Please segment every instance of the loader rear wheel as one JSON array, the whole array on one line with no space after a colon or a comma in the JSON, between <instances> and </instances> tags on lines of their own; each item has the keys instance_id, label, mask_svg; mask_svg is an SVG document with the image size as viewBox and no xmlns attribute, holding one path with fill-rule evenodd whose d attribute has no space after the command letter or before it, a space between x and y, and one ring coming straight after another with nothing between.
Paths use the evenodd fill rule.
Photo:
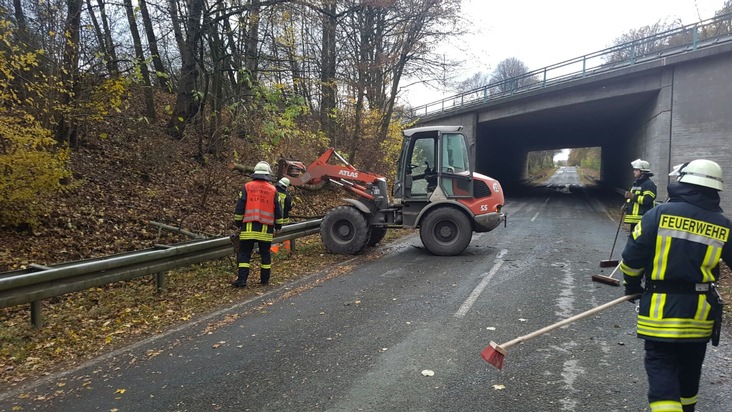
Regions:
<instances>
[{"instance_id":1,"label":"loader rear wheel","mask_svg":"<svg viewBox=\"0 0 732 412\"><path fill-rule=\"evenodd\" d=\"M442 256L452 256L462 253L467 247L472 237L472 226L468 217L462 212L453 208L443 207L429 212L420 225L420 237L423 244L431 253Z\"/></svg>"},{"instance_id":2,"label":"loader rear wheel","mask_svg":"<svg viewBox=\"0 0 732 412\"><path fill-rule=\"evenodd\" d=\"M373 226L371 229L368 241L367 240L367 245L371 247L377 244L385 237L387 229L386 227Z\"/></svg>"},{"instance_id":3,"label":"loader rear wheel","mask_svg":"<svg viewBox=\"0 0 732 412\"><path fill-rule=\"evenodd\" d=\"M356 254L364 248L369 238L369 230L368 223L363 214L354 207L350 206L339 206L329 211L325 216L321 224L320 231L321 238L326 248L333 253L344 254Z\"/></svg>"}]
</instances>

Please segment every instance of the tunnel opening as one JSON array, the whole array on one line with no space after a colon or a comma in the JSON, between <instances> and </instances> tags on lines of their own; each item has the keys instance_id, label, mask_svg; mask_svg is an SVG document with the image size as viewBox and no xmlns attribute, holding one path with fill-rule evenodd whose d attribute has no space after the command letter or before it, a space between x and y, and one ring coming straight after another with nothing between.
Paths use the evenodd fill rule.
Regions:
<instances>
[{"instance_id":1,"label":"tunnel opening","mask_svg":"<svg viewBox=\"0 0 732 412\"><path fill-rule=\"evenodd\" d=\"M476 171L499 180L508 196L516 192L525 190L527 181L531 176L528 163L532 153L556 153L566 149L572 150L576 153L594 153L597 157L593 166L598 170L592 178L596 185L611 190L626 186L632 182L632 169L625 164L640 156L642 137L652 127L658 93L654 91L612 97L551 107L547 102L540 110L528 107L494 108L490 111L478 114L475 130L475 149ZM586 178L583 183L589 183Z\"/></svg>"}]
</instances>

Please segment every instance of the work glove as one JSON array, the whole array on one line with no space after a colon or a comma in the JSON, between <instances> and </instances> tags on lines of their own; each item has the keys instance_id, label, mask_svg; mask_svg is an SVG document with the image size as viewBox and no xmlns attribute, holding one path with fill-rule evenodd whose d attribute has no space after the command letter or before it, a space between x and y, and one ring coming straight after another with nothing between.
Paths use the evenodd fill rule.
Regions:
<instances>
[{"instance_id":1,"label":"work glove","mask_svg":"<svg viewBox=\"0 0 732 412\"><path fill-rule=\"evenodd\" d=\"M625 292L624 294L625 296L641 294L643 293L643 288L640 283L634 284L630 284L626 282L625 285ZM632 299L628 301L635 304L636 298Z\"/></svg>"},{"instance_id":2,"label":"work glove","mask_svg":"<svg viewBox=\"0 0 732 412\"><path fill-rule=\"evenodd\" d=\"M625 198L627 199L631 199L633 196L632 192L628 191L626 191L625 194Z\"/></svg>"},{"instance_id":3,"label":"work glove","mask_svg":"<svg viewBox=\"0 0 732 412\"><path fill-rule=\"evenodd\" d=\"M238 254L239 249L240 231L241 230L239 230L229 236L230 241L232 245L234 252L234 253Z\"/></svg>"}]
</instances>

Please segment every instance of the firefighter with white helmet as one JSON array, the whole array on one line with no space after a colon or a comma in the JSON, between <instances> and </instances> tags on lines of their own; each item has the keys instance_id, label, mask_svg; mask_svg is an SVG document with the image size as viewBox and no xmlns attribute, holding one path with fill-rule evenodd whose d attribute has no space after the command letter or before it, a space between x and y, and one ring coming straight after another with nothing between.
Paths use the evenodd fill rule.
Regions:
<instances>
[{"instance_id":1,"label":"firefighter with white helmet","mask_svg":"<svg viewBox=\"0 0 732 412\"><path fill-rule=\"evenodd\" d=\"M283 224L287 224L290 222L289 215L290 211L292 208L292 198L288 191L291 182L287 177L283 177L275 184L276 188L278 197L278 201L282 209L283 217Z\"/></svg>"},{"instance_id":2,"label":"firefighter with white helmet","mask_svg":"<svg viewBox=\"0 0 732 412\"><path fill-rule=\"evenodd\" d=\"M641 159L637 159L630 164L633 168L634 181L632 187L625 194L626 202L623 209L624 215L623 222L630 224L631 234L635 226L640 220L644 213L653 208L657 193L657 188L654 182L649 178L654 175L651 171L649 162Z\"/></svg>"},{"instance_id":3,"label":"firefighter with white helmet","mask_svg":"<svg viewBox=\"0 0 732 412\"><path fill-rule=\"evenodd\" d=\"M716 289L720 257L728 266L732 265L731 221L722 214L719 194L723 188L723 175L721 167L715 162L703 158L676 166L670 175L676 178L668 186L669 200L655 207L643 215L625 246L620 267L624 275L625 295L641 294L637 320L637 336L644 340L645 356L644 362L649 384L648 399L651 411L672 411L693 412L698 399L699 384L708 341L716 346L719 340L722 317L722 304Z\"/></svg>"},{"instance_id":4,"label":"firefighter with white helmet","mask_svg":"<svg viewBox=\"0 0 732 412\"><path fill-rule=\"evenodd\" d=\"M272 178L272 172L268 163L260 160L254 168L253 172L250 176L252 180L244 185L239 194L234 213L234 224L239 230L239 244L237 258L238 267L237 278L231 286L242 288L247 286L247 280L250 273L250 262L254 244L258 243L261 260L260 283L264 285L268 285L271 274L271 254L270 250L275 231L279 231L282 225L282 210L279 203L276 189L270 182Z\"/></svg>"}]
</instances>

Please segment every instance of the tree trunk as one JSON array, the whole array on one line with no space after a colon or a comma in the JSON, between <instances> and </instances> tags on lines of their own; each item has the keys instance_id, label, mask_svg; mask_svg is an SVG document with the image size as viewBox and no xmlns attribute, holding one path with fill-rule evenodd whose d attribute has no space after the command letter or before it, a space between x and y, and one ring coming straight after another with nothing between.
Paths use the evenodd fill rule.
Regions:
<instances>
[{"instance_id":1,"label":"tree trunk","mask_svg":"<svg viewBox=\"0 0 732 412\"><path fill-rule=\"evenodd\" d=\"M89 15L91 19L95 34L101 53L103 56L102 58L105 65L109 74L112 75L112 69L110 65L110 55L107 49L105 39L103 32L93 8L91 0L86 0Z\"/></svg>"},{"instance_id":2,"label":"tree trunk","mask_svg":"<svg viewBox=\"0 0 732 412\"><path fill-rule=\"evenodd\" d=\"M69 109L74 99L78 75L79 46L82 0L67 0L67 18L64 29L66 39L63 58L63 70L61 70L61 79L65 90L61 98L63 105ZM67 114L62 114L56 127L56 140L62 144L67 144L72 147L76 147L78 131L76 126Z\"/></svg>"},{"instance_id":3,"label":"tree trunk","mask_svg":"<svg viewBox=\"0 0 732 412\"><path fill-rule=\"evenodd\" d=\"M194 94L197 89L196 83L199 73L195 58L201 36L201 19L203 7L203 0L189 0L189 13L186 26L188 36L184 39L178 19L178 10L175 0L169 0L176 39L179 46L182 63L180 79L178 86L176 103L171 117L167 125L167 132L172 138L182 139L186 124L198 114L198 106Z\"/></svg>"},{"instance_id":4,"label":"tree trunk","mask_svg":"<svg viewBox=\"0 0 732 412\"><path fill-rule=\"evenodd\" d=\"M168 82L169 77L161 58L153 26L147 6L146 0L139 0L139 4L144 27L148 44L152 58L153 66L156 72L157 85L164 92L171 91Z\"/></svg>"},{"instance_id":5,"label":"tree trunk","mask_svg":"<svg viewBox=\"0 0 732 412\"><path fill-rule=\"evenodd\" d=\"M131 0L122 0L125 7L136 56L136 63L139 67L143 85L146 110L146 116L150 119L155 119L155 107L148 68L142 46L141 39L137 25Z\"/></svg>"},{"instance_id":6,"label":"tree trunk","mask_svg":"<svg viewBox=\"0 0 732 412\"><path fill-rule=\"evenodd\" d=\"M23 34L27 34L27 26L25 16L23 12L22 5L22 0L13 0L14 14L18 27Z\"/></svg>"},{"instance_id":7,"label":"tree trunk","mask_svg":"<svg viewBox=\"0 0 732 412\"><path fill-rule=\"evenodd\" d=\"M104 0L96 0L100 11L100 19L101 19L105 42L105 48L109 55L108 69L111 75L115 76L119 74L118 60L116 55L115 46L112 37L111 30L109 24L109 20L106 14L105 5Z\"/></svg>"},{"instance_id":8,"label":"tree trunk","mask_svg":"<svg viewBox=\"0 0 732 412\"><path fill-rule=\"evenodd\" d=\"M258 55L259 35L260 13L260 0L251 0L251 7L249 13L249 17L245 42L244 57L245 55L244 66L248 77L242 84L244 97L248 104L252 104L254 95L253 90L257 87L258 81L259 53Z\"/></svg>"},{"instance_id":9,"label":"tree trunk","mask_svg":"<svg viewBox=\"0 0 732 412\"><path fill-rule=\"evenodd\" d=\"M321 128L324 133L330 140L333 147L338 145L337 136L335 136L332 115L336 107L336 96L337 92L336 77L336 31L337 27L336 12L336 0L323 0L323 16L321 72L321 103L320 112Z\"/></svg>"}]
</instances>

